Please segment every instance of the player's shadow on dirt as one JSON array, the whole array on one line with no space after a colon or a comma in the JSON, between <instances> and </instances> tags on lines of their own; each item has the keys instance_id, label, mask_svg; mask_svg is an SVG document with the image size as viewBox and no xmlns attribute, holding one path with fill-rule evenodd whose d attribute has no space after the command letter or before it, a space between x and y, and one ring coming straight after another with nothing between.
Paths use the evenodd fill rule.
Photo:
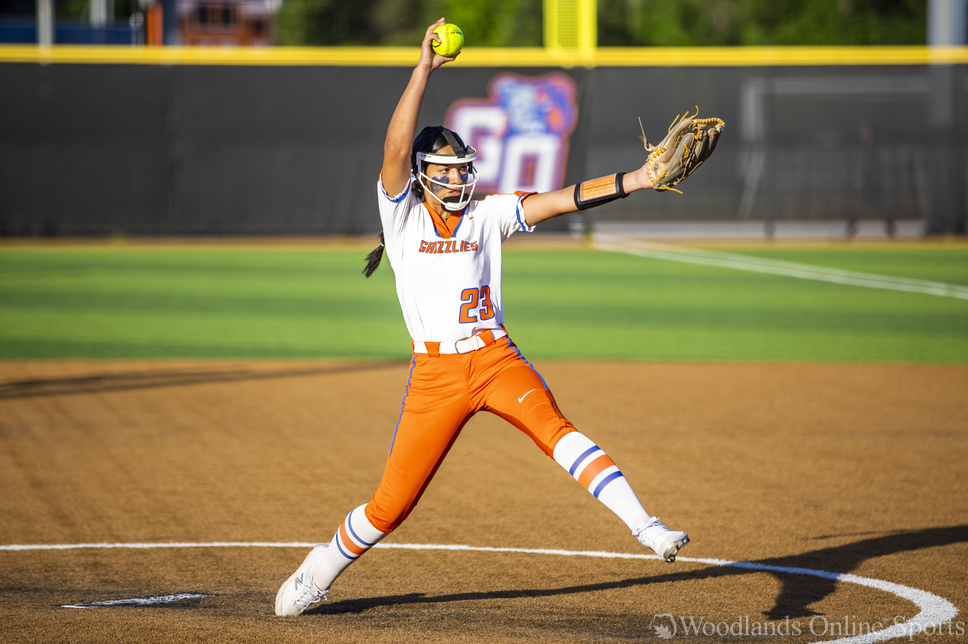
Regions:
<instances>
[{"instance_id":1,"label":"player's shadow on dirt","mask_svg":"<svg viewBox=\"0 0 968 644\"><path fill-rule=\"evenodd\" d=\"M851 572L866 560L887 555L958 543L968 542L968 525L961 525L889 534L839 546L834 546L787 557L760 560L756 563L777 567L818 569L835 572ZM772 573L781 581L781 589L772 608L764 613L770 619L782 619L786 617L805 617L817 614L808 607L834 592L837 582L833 579L785 573Z\"/></svg>"},{"instance_id":2,"label":"player's shadow on dirt","mask_svg":"<svg viewBox=\"0 0 968 644\"><path fill-rule=\"evenodd\" d=\"M763 612L771 620L812 616L817 614L808 607L835 592L837 580L801 574L732 566L715 566L704 569L684 571L603 583L558 588L475 592L436 596L414 594L347 600L318 606L306 613L324 615L360 613L373 608L409 604L429 604L478 600L546 597L625 588L650 584L692 581L747 574L771 574L781 582L781 589L772 608ZM887 555L958 543L968 542L968 525L961 525L889 534L844 545L825 548L791 556L765 559L747 563L775 568L796 568L847 573L855 569L866 560Z\"/></svg>"},{"instance_id":3,"label":"player's shadow on dirt","mask_svg":"<svg viewBox=\"0 0 968 644\"><path fill-rule=\"evenodd\" d=\"M186 369L130 371L0 382L0 400L69 395L76 395L169 387L181 387L223 382L233 382L334 374L399 367L402 363L378 362L358 362L347 364L341 364L293 369L266 370L185 368Z\"/></svg>"}]
</instances>

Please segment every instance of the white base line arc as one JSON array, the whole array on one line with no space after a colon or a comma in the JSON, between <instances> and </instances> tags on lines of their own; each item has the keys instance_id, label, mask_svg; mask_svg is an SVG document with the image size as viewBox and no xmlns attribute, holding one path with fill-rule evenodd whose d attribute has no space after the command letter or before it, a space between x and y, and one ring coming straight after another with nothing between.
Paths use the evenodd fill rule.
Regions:
<instances>
[{"instance_id":1,"label":"white base line arc","mask_svg":"<svg viewBox=\"0 0 968 644\"><path fill-rule=\"evenodd\" d=\"M741 562L708 558L677 557L677 561L727 567L743 568L748 570L812 576L839 582L856 584L890 593L914 603L921 611L906 622L895 624L885 629L851 637L829 640L830 644L867 644L905 637L909 638L919 633L938 627L954 618L959 610L946 599L926 591L886 581L849 574L802 568L774 566L751 562ZM310 548L320 544L311 542L206 542L200 543L172 542L168 543L108 543L0 545L0 551L48 551L82 549L146 549L227 547ZM389 543L374 546L384 549L433 550L511 553L625 559L660 559L655 555L651 555L594 551L581 551L474 546L453 544L405 544Z\"/></svg>"}]
</instances>

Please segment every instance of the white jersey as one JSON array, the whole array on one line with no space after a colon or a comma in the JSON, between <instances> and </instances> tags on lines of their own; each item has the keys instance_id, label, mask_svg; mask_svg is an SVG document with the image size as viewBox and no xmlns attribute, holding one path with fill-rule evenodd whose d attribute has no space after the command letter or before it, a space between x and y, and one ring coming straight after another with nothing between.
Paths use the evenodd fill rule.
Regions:
<instances>
[{"instance_id":1,"label":"white jersey","mask_svg":"<svg viewBox=\"0 0 968 644\"><path fill-rule=\"evenodd\" d=\"M412 193L412 177L403 192L395 196L386 195L381 179L378 183L379 209L384 232L386 253L395 274L397 292L405 322L413 340L427 342L455 342L489 329L496 330L504 323L501 284L502 265L501 244L515 232L535 230L525 224L520 195L494 195L479 201L472 200L464 210L452 238L442 235L428 206Z\"/></svg>"}]
</instances>

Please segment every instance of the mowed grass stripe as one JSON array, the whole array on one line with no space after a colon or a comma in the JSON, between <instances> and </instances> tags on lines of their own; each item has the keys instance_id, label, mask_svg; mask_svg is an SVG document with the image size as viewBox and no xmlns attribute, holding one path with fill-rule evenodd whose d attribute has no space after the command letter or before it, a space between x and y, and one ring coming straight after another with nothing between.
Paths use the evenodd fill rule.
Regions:
<instances>
[{"instance_id":1,"label":"mowed grass stripe","mask_svg":"<svg viewBox=\"0 0 968 644\"><path fill-rule=\"evenodd\" d=\"M362 357L407 359L411 346L396 299L392 272L386 264L369 281L361 276L363 252L326 250L167 250L132 248L125 250L0 250L0 358L247 357ZM529 358L946 362L968 362L968 301L889 291L592 251L507 251L504 264L505 312L508 329ZM870 273L960 284L968 284L968 248L807 249L755 251L760 257Z\"/></svg>"},{"instance_id":2,"label":"mowed grass stripe","mask_svg":"<svg viewBox=\"0 0 968 644\"><path fill-rule=\"evenodd\" d=\"M794 279L787 277L604 253L597 260L586 260L577 254L553 263L544 257L508 253L505 273L518 272L515 280L506 280L505 297L509 326L522 347L535 354L553 353L566 346L571 357L588 357L711 360L785 360L963 362L968 354L968 301Z\"/></svg>"},{"instance_id":3,"label":"mowed grass stripe","mask_svg":"<svg viewBox=\"0 0 968 644\"><path fill-rule=\"evenodd\" d=\"M367 281L359 273L360 253L287 251L245 252L194 250L177 252L140 250L136 251L53 251L0 253L0 355L8 357L265 357L336 356L384 357L408 351L409 341L395 298L390 270Z\"/></svg>"},{"instance_id":4,"label":"mowed grass stripe","mask_svg":"<svg viewBox=\"0 0 968 644\"><path fill-rule=\"evenodd\" d=\"M704 250L658 243L633 240L605 235L595 235L594 247L600 250L624 253L636 256L770 274L803 279L809 279L853 286L901 291L956 298L968 300L968 286L964 286L935 281L884 275L819 266L786 260L771 259L749 255L728 252Z\"/></svg>"}]
</instances>

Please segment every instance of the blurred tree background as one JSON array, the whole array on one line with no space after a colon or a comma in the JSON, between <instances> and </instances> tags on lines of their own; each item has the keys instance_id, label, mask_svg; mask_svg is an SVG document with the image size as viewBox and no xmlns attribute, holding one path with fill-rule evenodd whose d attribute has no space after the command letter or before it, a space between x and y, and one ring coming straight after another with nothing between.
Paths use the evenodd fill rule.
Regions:
<instances>
[{"instance_id":1,"label":"blurred tree background","mask_svg":"<svg viewBox=\"0 0 968 644\"><path fill-rule=\"evenodd\" d=\"M414 46L420 42L427 26L443 16L473 36L475 46L506 47L541 46L543 29L542 0L459 1L455 0L356 0L350 3L343 0L285 0L278 17L277 43L281 45L315 45L319 46L358 45Z\"/></svg>"},{"instance_id":2,"label":"blurred tree background","mask_svg":"<svg viewBox=\"0 0 968 644\"><path fill-rule=\"evenodd\" d=\"M598 0L598 46L731 46L754 45L922 45L926 43L927 0ZM278 18L278 44L317 46L356 45L417 45L427 25L442 16L463 28L470 46L497 47L539 47L543 45L543 0L285 0Z\"/></svg>"}]
</instances>

